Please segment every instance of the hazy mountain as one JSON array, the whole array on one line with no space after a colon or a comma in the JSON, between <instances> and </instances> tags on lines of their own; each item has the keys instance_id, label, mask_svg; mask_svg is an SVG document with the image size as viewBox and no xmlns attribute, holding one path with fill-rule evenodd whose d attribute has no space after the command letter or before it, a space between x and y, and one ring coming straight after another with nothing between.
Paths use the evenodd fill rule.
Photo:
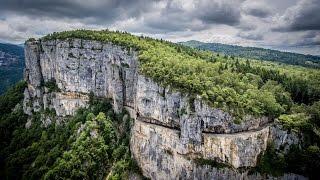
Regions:
<instances>
[{"instance_id":1,"label":"hazy mountain","mask_svg":"<svg viewBox=\"0 0 320 180\"><path fill-rule=\"evenodd\" d=\"M192 40L191 41L181 42L180 43L187 46L213 51L219 53L221 53L232 56L237 56L245 58L250 58L263 60L268 61L272 61L301 66L308 67L320 68L320 57L318 56L306 55L295 53L288 52L284 52L276 50L267 49L254 47L246 47L216 43L206 43L198 41Z\"/></svg>"},{"instance_id":2,"label":"hazy mountain","mask_svg":"<svg viewBox=\"0 0 320 180\"><path fill-rule=\"evenodd\" d=\"M24 50L22 46L18 45L0 43L0 94L1 94L10 86L21 80L23 76L24 60Z\"/></svg>"}]
</instances>

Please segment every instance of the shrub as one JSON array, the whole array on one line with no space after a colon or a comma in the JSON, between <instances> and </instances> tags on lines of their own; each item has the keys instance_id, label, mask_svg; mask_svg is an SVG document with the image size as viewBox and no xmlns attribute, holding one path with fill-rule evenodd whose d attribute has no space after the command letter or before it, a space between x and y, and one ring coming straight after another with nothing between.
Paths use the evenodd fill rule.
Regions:
<instances>
[{"instance_id":1,"label":"shrub","mask_svg":"<svg viewBox=\"0 0 320 180\"><path fill-rule=\"evenodd\" d=\"M60 92L60 90L57 84L56 83L55 79L51 79L51 80L45 82L44 85L48 90L48 92Z\"/></svg>"}]
</instances>

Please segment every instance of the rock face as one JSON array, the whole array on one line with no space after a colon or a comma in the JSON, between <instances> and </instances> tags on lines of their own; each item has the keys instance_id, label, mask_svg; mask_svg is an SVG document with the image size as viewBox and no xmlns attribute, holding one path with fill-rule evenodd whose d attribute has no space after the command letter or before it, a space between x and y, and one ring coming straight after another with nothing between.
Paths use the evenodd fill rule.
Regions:
<instances>
[{"instance_id":1,"label":"rock face","mask_svg":"<svg viewBox=\"0 0 320 180\"><path fill-rule=\"evenodd\" d=\"M29 85L25 93L26 100L29 104L25 108L27 114L32 111L38 111L42 108L54 108L59 116L73 115L75 110L86 105L88 101L88 96L91 92L100 97L111 97L114 101L115 109L118 111L122 109L125 101L126 105L133 105L133 100L132 89L135 78L137 58L135 53L125 51L120 47L116 47L109 44L103 44L96 42L77 40L72 40L68 41L51 41L39 43L40 42L28 42L26 45L26 63L25 78ZM49 93L44 84L53 80L61 91ZM129 88L124 87L126 84Z\"/></svg>"},{"instance_id":2,"label":"rock face","mask_svg":"<svg viewBox=\"0 0 320 180\"><path fill-rule=\"evenodd\" d=\"M302 176L291 174L286 174L281 177L275 178L271 176L263 176L257 173L251 174L247 171L235 169L240 165L245 166L252 166L256 163L256 159L255 155L262 151L265 147L270 131L268 126L258 131L230 134L209 134L205 133L203 136L204 140L202 147L196 151L191 144L186 145L181 142L180 137L180 131L137 120L134 125L131 141L131 147L136 159L143 171L145 175L153 179L229 179L235 180L244 179L306 179ZM225 162L229 162L234 167L224 168L215 168L208 165L199 164L196 159L200 158L211 159L218 157Z\"/></svg>"},{"instance_id":3,"label":"rock face","mask_svg":"<svg viewBox=\"0 0 320 180\"><path fill-rule=\"evenodd\" d=\"M218 109L211 108L199 97L177 92L168 87L162 87L157 83L139 73L137 52L113 44L77 39L57 40L41 42L37 41L27 42L25 52L26 59L25 80L29 83L25 91L24 108L25 113L30 114L45 109L54 109L58 116L73 115L78 108L88 105L90 92L99 97L112 98L115 111L121 111L124 107L130 112L131 116L136 119L132 130L131 145L132 154L137 161L145 176L157 179L175 179L179 178L186 179L206 179L210 178L225 179L255 179L264 178L259 175L249 175L243 172L238 172L235 168L246 167L255 167L258 155L264 152L269 140L276 141L277 147L298 143L296 136L290 135L274 126L270 127L266 117L258 118L247 116L245 121L240 124L235 124L234 119L231 115ZM196 159L208 159L227 164L228 168L220 169L198 164ZM57 87L54 92L45 85L54 82Z\"/></svg>"}]
</instances>

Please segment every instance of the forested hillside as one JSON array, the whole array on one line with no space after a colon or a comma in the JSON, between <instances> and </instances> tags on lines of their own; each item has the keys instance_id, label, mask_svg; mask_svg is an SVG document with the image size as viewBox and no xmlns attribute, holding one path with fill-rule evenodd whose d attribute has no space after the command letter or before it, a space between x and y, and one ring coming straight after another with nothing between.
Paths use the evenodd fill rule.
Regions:
<instances>
[{"instance_id":1,"label":"forested hillside","mask_svg":"<svg viewBox=\"0 0 320 180\"><path fill-rule=\"evenodd\" d=\"M28 123L28 116L23 113L22 105L23 93L26 83L21 82L9 89L4 95L0 96L0 136L1 140L0 159L0 165L1 169L0 174L1 179L105 179L107 174L109 179L128 179L129 173L134 172L139 173L139 169L133 160L131 159L129 147L129 134L127 133L130 129L131 119L129 115L125 112L118 114L114 113L111 105L107 99L97 99L91 96L89 107L78 110L75 116L64 119L65 123L59 122L54 110L45 109L29 117L32 122ZM44 118L53 120L51 124L46 126L42 124Z\"/></svg>"},{"instance_id":2,"label":"forested hillside","mask_svg":"<svg viewBox=\"0 0 320 180\"><path fill-rule=\"evenodd\" d=\"M1 94L9 87L13 85L22 79L23 75L24 61L24 52L23 47L17 45L9 44L4 44L0 43L0 94Z\"/></svg>"},{"instance_id":3,"label":"forested hillside","mask_svg":"<svg viewBox=\"0 0 320 180\"><path fill-rule=\"evenodd\" d=\"M253 47L246 47L231 45L216 43L205 43L198 41L191 41L181 42L181 44L192 47L207 50L231 56L235 56L240 57L254 59L269 61L285 63L287 64L304 66L305 67L320 68L320 57L318 56L306 55L288 52L283 52L275 50L261 48Z\"/></svg>"}]
</instances>

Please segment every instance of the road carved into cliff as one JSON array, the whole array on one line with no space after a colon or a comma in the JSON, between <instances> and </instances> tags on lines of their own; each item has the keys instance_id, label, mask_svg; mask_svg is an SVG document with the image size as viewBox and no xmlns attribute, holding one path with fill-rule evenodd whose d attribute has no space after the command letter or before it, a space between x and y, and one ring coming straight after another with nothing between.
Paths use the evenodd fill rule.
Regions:
<instances>
[{"instance_id":1,"label":"road carved into cliff","mask_svg":"<svg viewBox=\"0 0 320 180\"><path fill-rule=\"evenodd\" d=\"M147 117L138 116L136 119L136 120L141 121L145 123L159 126L173 130L176 130L181 131L180 125L179 124L175 124L171 123L173 125L170 125L166 123L161 122L155 119ZM243 131L237 132L223 133L219 133L209 132L202 130L201 134L214 135L222 135L220 136L227 135L236 135L247 134L257 132L262 130L266 128L268 128L274 123L272 122L265 124L256 129L254 129Z\"/></svg>"}]
</instances>

